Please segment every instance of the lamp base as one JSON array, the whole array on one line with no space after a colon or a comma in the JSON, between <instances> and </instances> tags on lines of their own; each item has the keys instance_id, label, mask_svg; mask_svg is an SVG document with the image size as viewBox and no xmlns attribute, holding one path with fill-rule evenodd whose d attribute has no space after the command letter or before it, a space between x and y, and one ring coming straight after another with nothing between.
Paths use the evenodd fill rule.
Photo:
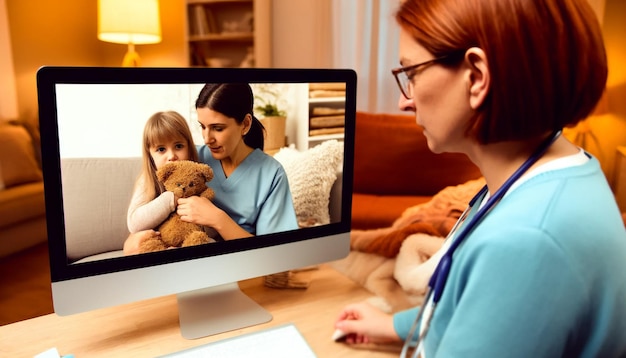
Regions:
<instances>
[{"instance_id":1,"label":"lamp base","mask_svg":"<svg viewBox=\"0 0 626 358\"><path fill-rule=\"evenodd\" d=\"M135 50L134 48L134 44L130 43L128 45L128 50L123 59L122 66L123 67L139 67L140 65L140 58L138 54Z\"/></svg>"}]
</instances>

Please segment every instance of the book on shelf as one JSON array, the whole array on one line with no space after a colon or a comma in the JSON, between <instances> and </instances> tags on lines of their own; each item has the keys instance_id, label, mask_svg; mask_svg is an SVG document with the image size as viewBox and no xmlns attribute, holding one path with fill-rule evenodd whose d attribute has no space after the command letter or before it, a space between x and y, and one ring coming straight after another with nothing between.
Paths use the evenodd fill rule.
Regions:
<instances>
[{"instance_id":1,"label":"book on shelf","mask_svg":"<svg viewBox=\"0 0 626 358\"><path fill-rule=\"evenodd\" d=\"M206 15L206 19L208 23L208 26L210 33L219 33L220 31L218 27L217 22L213 13L210 9L205 9Z\"/></svg>"},{"instance_id":2,"label":"book on shelf","mask_svg":"<svg viewBox=\"0 0 626 358\"><path fill-rule=\"evenodd\" d=\"M210 33L209 22L208 24L207 18L204 7L199 4L195 4L190 9L190 33L193 35L205 35Z\"/></svg>"},{"instance_id":3,"label":"book on shelf","mask_svg":"<svg viewBox=\"0 0 626 358\"><path fill-rule=\"evenodd\" d=\"M191 43L190 45L191 49L192 65L204 66L208 65L203 52L198 43Z\"/></svg>"}]
</instances>

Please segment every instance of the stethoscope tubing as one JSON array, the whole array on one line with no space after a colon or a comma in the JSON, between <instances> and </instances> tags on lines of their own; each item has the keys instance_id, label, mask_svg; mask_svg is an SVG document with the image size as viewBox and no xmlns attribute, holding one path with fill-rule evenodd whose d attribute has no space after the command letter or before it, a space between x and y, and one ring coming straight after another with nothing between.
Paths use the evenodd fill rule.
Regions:
<instances>
[{"instance_id":1,"label":"stethoscope tubing","mask_svg":"<svg viewBox=\"0 0 626 358\"><path fill-rule=\"evenodd\" d=\"M486 202L484 206L479 209L469 222L461 227L459 232L454 238L450 246L440 260L429 280L428 288L426 296L418 315L414 321L408 334L402 349L401 357L405 356L409 348L413 345L412 338L420 324L426 306L432 297L433 307L429 318L426 323L425 329L420 333L416 341L413 357L417 357L420 345L429 330L430 324L430 320L434 314L434 310L443 293L452 264L452 257L456 250L469 234L495 205L496 203L500 201L513 184L519 180L527 170L537 162L542 157L561 134L562 130L556 130L551 136L541 143L537 150L524 162ZM451 230L449 236L454 233L457 228L464 219L479 198L483 197L488 191L486 184L472 199L467 208L459 218Z\"/></svg>"}]
</instances>

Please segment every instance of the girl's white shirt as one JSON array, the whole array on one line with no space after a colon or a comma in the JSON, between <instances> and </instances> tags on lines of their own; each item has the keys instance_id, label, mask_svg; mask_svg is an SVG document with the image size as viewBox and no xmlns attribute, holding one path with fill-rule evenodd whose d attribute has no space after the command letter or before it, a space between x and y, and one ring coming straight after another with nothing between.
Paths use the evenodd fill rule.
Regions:
<instances>
[{"instance_id":1,"label":"girl's white shirt","mask_svg":"<svg viewBox=\"0 0 626 358\"><path fill-rule=\"evenodd\" d=\"M176 205L173 192L169 191L165 191L155 198L148 198L146 194L145 182L139 180L136 184L127 214L127 222L128 228L131 233L149 229L155 229L161 223L176 209Z\"/></svg>"}]
</instances>

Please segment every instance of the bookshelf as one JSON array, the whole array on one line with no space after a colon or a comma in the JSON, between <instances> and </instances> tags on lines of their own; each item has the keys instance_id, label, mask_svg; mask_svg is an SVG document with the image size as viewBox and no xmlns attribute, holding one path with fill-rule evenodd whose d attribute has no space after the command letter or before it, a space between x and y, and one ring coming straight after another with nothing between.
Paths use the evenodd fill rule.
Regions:
<instances>
[{"instance_id":1,"label":"bookshelf","mask_svg":"<svg viewBox=\"0 0 626 358\"><path fill-rule=\"evenodd\" d=\"M328 83L303 83L293 84L288 91L281 91L289 104L287 111L286 135L288 145L294 145L297 150L305 151L327 140L333 140L344 141L346 91L345 83L326 82Z\"/></svg>"},{"instance_id":2,"label":"bookshelf","mask_svg":"<svg viewBox=\"0 0 626 358\"><path fill-rule=\"evenodd\" d=\"M271 67L270 30L271 0L187 0L187 31L188 57L190 66L213 67Z\"/></svg>"},{"instance_id":3,"label":"bookshelf","mask_svg":"<svg viewBox=\"0 0 626 358\"><path fill-rule=\"evenodd\" d=\"M345 108L345 83L310 83L308 97L309 108L308 147L312 147L324 141L334 139L343 140L344 134Z\"/></svg>"}]
</instances>

